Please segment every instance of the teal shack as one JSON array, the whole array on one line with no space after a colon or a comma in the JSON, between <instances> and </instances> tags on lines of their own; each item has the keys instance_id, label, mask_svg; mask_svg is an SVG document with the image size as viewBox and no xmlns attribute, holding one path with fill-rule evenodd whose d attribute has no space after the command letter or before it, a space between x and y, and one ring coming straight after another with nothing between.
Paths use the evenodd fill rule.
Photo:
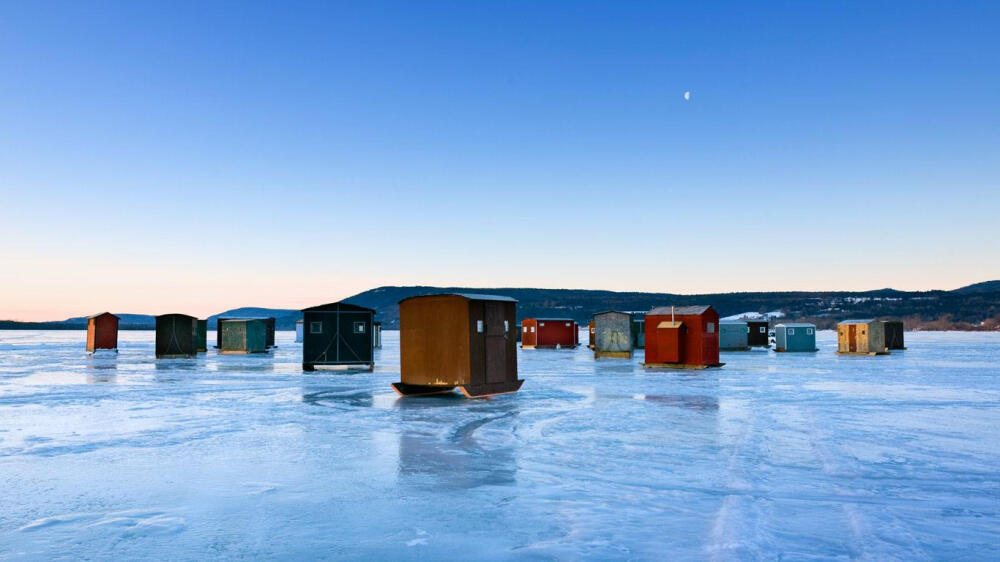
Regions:
<instances>
[{"instance_id":1,"label":"teal shack","mask_svg":"<svg viewBox=\"0 0 1000 562\"><path fill-rule=\"evenodd\" d=\"M268 329L267 319L229 319L220 324L221 338L220 354L243 354L264 353L268 351L267 339Z\"/></svg>"},{"instance_id":2,"label":"teal shack","mask_svg":"<svg viewBox=\"0 0 1000 562\"><path fill-rule=\"evenodd\" d=\"M808 323L788 323L775 325L775 351L780 352L817 352L815 335L816 329L815 325Z\"/></svg>"},{"instance_id":3,"label":"teal shack","mask_svg":"<svg viewBox=\"0 0 1000 562\"><path fill-rule=\"evenodd\" d=\"M645 349L645 311L633 311L629 313L632 315L632 329L633 349Z\"/></svg>"},{"instance_id":4,"label":"teal shack","mask_svg":"<svg viewBox=\"0 0 1000 562\"><path fill-rule=\"evenodd\" d=\"M719 341L720 351L745 351L750 349L748 342L749 327L747 322L742 320L720 320L719 327Z\"/></svg>"}]
</instances>

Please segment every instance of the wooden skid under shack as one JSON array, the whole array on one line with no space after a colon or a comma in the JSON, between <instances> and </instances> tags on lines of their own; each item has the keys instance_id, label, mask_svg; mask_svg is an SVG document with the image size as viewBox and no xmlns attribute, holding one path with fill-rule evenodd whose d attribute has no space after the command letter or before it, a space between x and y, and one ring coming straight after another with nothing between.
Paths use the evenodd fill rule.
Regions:
<instances>
[{"instance_id":1,"label":"wooden skid under shack","mask_svg":"<svg viewBox=\"0 0 1000 562\"><path fill-rule=\"evenodd\" d=\"M594 350L594 359L603 358L616 358L631 359L633 353L626 351L600 351Z\"/></svg>"},{"instance_id":2,"label":"wooden skid under shack","mask_svg":"<svg viewBox=\"0 0 1000 562\"><path fill-rule=\"evenodd\" d=\"M845 352L837 351L836 354L846 356L873 356L890 355L890 351L866 352Z\"/></svg>"},{"instance_id":3,"label":"wooden skid under shack","mask_svg":"<svg viewBox=\"0 0 1000 562\"><path fill-rule=\"evenodd\" d=\"M648 369L655 369L664 368L686 370L699 370L724 367L725 363L721 363L710 365L692 365L677 363L641 363L641 366Z\"/></svg>"},{"instance_id":4,"label":"wooden skid under shack","mask_svg":"<svg viewBox=\"0 0 1000 562\"><path fill-rule=\"evenodd\" d=\"M818 352L819 350L818 348L809 350L801 350L789 351L783 348L775 348L774 351L780 353L807 353Z\"/></svg>"}]
</instances>

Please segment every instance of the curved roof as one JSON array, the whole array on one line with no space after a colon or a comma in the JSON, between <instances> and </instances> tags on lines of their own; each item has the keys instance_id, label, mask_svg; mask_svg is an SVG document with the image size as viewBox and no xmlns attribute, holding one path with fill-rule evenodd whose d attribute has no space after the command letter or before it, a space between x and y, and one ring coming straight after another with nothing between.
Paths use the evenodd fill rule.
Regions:
<instances>
[{"instance_id":1,"label":"curved roof","mask_svg":"<svg viewBox=\"0 0 1000 562\"><path fill-rule=\"evenodd\" d=\"M399 303L412 299L428 297L457 296L472 301L485 301L518 302L517 300L510 297L494 295L467 293L432 293L430 294L416 295L402 299Z\"/></svg>"},{"instance_id":2,"label":"curved roof","mask_svg":"<svg viewBox=\"0 0 1000 562\"><path fill-rule=\"evenodd\" d=\"M370 312L374 314L375 310L370 308L343 302L335 302L315 306L303 309L302 312L333 312L340 311L363 312Z\"/></svg>"}]
</instances>

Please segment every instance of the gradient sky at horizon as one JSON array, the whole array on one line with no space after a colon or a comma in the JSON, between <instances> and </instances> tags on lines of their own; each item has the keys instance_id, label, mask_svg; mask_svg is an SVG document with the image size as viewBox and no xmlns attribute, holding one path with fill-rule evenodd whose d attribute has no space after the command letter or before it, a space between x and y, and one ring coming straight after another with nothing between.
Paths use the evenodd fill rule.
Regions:
<instances>
[{"instance_id":1,"label":"gradient sky at horizon","mask_svg":"<svg viewBox=\"0 0 1000 562\"><path fill-rule=\"evenodd\" d=\"M528 286L698 293L753 290L948 289L1000 276L1000 34L1000 3L992 2L704 2L552 2L247 3L243 2L1 2L0 21L0 317L44 321L106 310L141 313L184 312L203 316L239 306L301 307L340 299L378 285Z\"/></svg>"}]
</instances>

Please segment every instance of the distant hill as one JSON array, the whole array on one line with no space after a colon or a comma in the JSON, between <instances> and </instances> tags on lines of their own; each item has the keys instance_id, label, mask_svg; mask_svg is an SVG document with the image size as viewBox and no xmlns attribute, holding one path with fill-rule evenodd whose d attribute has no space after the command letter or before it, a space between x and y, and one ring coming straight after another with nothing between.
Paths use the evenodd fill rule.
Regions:
<instances>
[{"instance_id":1,"label":"distant hill","mask_svg":"<svg viewBox=\"0 0 1000 562\"><path fill-rule=\"evenodd\" d=\"M445 292L461 292L505 295L518 299L517 318L547 316L569 317L586 324L594 313L605 310L646 311L655 306L705 304L712 304L722 317L747 314L780 313L785 320L807 320L824 329L847 317L891 317L904 319L908 329L981 329L1000 325L1000 281L989 281L950 291L907 292L888 289L859 292L760 292L689 295L573 289L434 287L428 286L399 287L389 286L371 289L344 300L350 303L373 308L385 329L399 329L399 300L416 295ZM277 330L292 330L301 315L299 310L248 307L229 310L208 317L209 330L214 330L219 316L275 316ZM57 322L28 323L0 320L0 329L80 329L85 327L85 318L79 317ZM153 329L153 316L120 314L123 329Z\"/></svg>"},{"instance_id":2,"label":"distant hill","mask_svg":"<svg viewBox=\"0 0 1000 562\"><path fill-rule=\"evenodd\" d=\"M987 281L974 284L959 288L950 292L961 294L989 293L1000 292L1000 280L995 280L991 281Z\"/></svg>"},{"instance_id":3,"label":"distant hill","mask_svg":"<svg viewBox=\"0 0 1000 562\"><path fill-rule=\"evenodd\" d=\"M826 328L843 319L853 317L893 317L906 319L908 326L918 327L924 322L932 322L961 329L971 329L979 326L983 321L1000 316L1000 289L994 292L980 291L969 293L950 291L907 292L888 289L860 292L760 292L689 295L568 289L433 287L426 286L404 287L389 286L373 289L351 297L346 302L374 308L385 329L398 329L398 301L411 296L441 292L462 292L504 295L518 299L517 318L545 316L570 317L581 323L587 322L593 314L604 310L645 311L660 305L712 304L722 317L748 313L759 314L778 311L788 320L807 320Z\"/></svg>"}]
</instances>

